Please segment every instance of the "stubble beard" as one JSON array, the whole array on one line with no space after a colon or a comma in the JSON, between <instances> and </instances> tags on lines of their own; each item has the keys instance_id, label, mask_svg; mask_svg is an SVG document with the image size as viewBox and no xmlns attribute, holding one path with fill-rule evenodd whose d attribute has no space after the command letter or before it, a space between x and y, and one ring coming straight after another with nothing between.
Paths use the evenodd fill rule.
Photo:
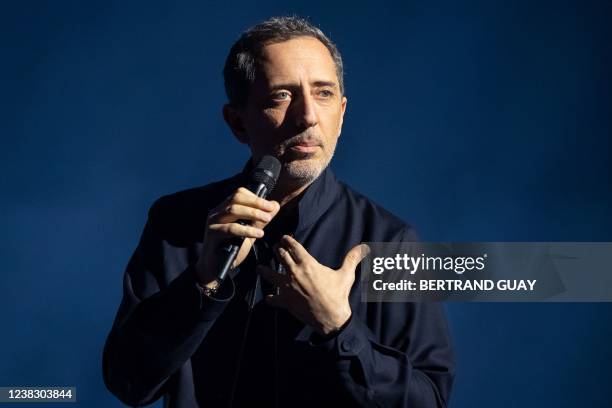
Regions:
<instances>
[{"instance_id":1,"label":"stubble beard","mask_svg":"<svg viewBox=\"0 0 612 408\"><path fill-rule=\"evenodd\" d=\"M302 187L309 184L319 177L331 162L337 146L337 139L323 144L323 138L318 134L313 131L309 130L293 137L276 146L275 155L281 162L281 172L279 182L287 186L291 189ZM289 149L293 146L303 143L315 144L319 146L316 152L302 155Z\"/></svg>"},{"instance_id":2,"label":"stubble beard","mask_svg":"<svg viewBox=\"0 0 612 408\"><path fill-rule=\"evenodd\" d=\"M307 157L293 160L282 163L282 171L287 179L291 180L292 184L302 186L308 184L317 179L330 163L334 153L336 145L331 146L331 151L322 150L319 154L311 158Z\"/></svg>"}]
</instances>

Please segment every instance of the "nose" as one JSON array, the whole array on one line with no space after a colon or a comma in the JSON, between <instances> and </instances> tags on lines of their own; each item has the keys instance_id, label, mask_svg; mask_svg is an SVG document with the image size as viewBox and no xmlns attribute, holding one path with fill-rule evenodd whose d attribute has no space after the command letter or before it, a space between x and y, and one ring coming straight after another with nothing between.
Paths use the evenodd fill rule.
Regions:
<instances>
[{"instance_id":1,"label":"nose","mask_svg":"<svg viewBox=\"0 0 612 408\"><path fill-rule=\"evenodd\" d=\"M313 96L308 93L304 93L296 104L296 113L297 125L301 128L306 129L315 126L318 122L318 118L317 114L316 105Z\"/></svg>"}]
</instances>

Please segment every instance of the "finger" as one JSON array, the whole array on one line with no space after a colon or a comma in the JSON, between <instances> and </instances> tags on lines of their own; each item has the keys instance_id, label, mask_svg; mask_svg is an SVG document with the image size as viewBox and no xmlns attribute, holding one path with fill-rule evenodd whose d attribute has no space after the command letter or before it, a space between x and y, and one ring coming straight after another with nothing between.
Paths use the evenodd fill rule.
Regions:
<instances>
[{"instance_id":1,"label":"finger","mask_svg":"<svg viewBox=\"0 0 612 408\"><path fill-rule=\"evenodd\" d=\"M226 206L223 212L217 215L217 222L222 223L230 223L239 220L244 220L263 223L264 225L271 221L273 216L272 213L255 208L240 204L233 203Z\"/></svg>"},{"instance_id":2,"label":"finger","mask_svg":"<svg viewBox=\"0 0 612 408\"><path fill-rule=\"evenodd\" d=\"M287 276L276 273L273 269L263 265L258 265L256 269L257 273L258 273L267 281L277 286L285 286L288 282Z\"/></svg>"},{"instance_id":3,"label":"finger","mask_svg":"<svg viewBox=\"0 0 612 408\"><path fill-rule=\"evenodd\" d=\"M365 244L359 244L354 247L349 251L345 257L341 268L339 269L345 270L349 270L354 272L358 264L369 254L370 250L369 246Z\"/></svg>"},{"instance_id":4,"label":"finger","mask_svg":"<svg viewBox=\"0 0 612 408\"><path fill-rule=\"evenodd\" d=\"M259 197L255 194L249 190L241 186L230 198L229 202L235 204L239 204L269 212L276 210L280 207L278 203L274 201L270 201Z\"/></svg>"},{"instance_id":5,"label":"finger","mask_svg":"<svg viewBox=\"0 0 612 408\"><path fill-rule=\"evenodd\" d=\"M307 260L311 257L304 247L296 240L292 237L288 235L284 235L281 240L280 247L286 249L289 253L292 259L297 263L302 263Z\"/></svg>"},{"instance_id":6,"label":"finger","mask_svg":"<svg viewBox=\"0 0 612 408\"><path fill-rule=\"evenodd\" d=\"M277 201L272 201L276 206L276 207L273 211L268 213L269 214L271 219L268 222L256 221L251 224L253 225L260 228L264 228L270 221L274 219L275 216L279 213L280 209L280 203L279 205Z\"/></svg>"},{"instance_id":7,"label":"finger","mask_svg":"<svg viewBox=\"0 0 612 408\"><path fill-rule=\"evenodd\" d=\"M275 248L277 255L278 260L280 261L282 265L288 273L292 273L296 268L296 264L290 253L284 248L280 246L276 246Z\"/></svg>"},{"instance_id":8,"label":"finger","mask_svg":"<svg viewBox=\"0 0 612 408\"><path fill-rule=\"evenodd\" d=\"M258 228L254 226L247 225L243 225L236 223L229 223L227 224L214 224L209 227L210 230L215 232L225 237L234 237L255 238L255 239L263 237L264 233L263 229Z\"/></svg>"}]
</instances>

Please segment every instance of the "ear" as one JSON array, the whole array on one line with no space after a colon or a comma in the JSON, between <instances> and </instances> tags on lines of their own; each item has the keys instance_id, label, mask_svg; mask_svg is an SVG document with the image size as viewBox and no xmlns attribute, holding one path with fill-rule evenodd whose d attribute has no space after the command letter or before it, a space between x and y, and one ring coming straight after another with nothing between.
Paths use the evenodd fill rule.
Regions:
<instances>
[{"instance_id":1,"label":"ear","mask_svg":"<svg viewBox=\"0 0 612 408\"><path fill-rule=\"evenodd\" d=\"M244 126L243 111L230 104L225 104L222 111L224 119L234 135L240 143L248 144L249 140L246 130Z\"/></svg>"},{"instance_id":2,"label":"ear","mask_svg":"<svg viewBox=\"0 0 612 408\"><path fill-rule=\"evenodd\" d=\"M347 102L347 98L344 96L343 95L341 102L341 115L339 125L338 133L338 137L340 136L342 128L344 115L346 110Z\"/></svg>"}]
</instances>

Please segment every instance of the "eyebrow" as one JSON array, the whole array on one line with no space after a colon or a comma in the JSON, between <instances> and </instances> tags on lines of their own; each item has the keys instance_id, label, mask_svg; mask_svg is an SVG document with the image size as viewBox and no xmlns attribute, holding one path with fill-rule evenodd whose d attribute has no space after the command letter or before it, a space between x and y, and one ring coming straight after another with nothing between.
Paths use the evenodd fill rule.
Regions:
<instances>
[{"instance_id":1,"label":"eyebrow","mask_svg":"<svg viewBox=\"0 0 612 408\"><path fill-rule=\"evenodd\" d=\"M319 81L315 81L311 84L315 87L328 87L337 88L338 84L334 82L321 80L317 80ZM298 86L294 83L282 83L271 86L270 90L286 89L295 88Z\"/></svg>"}]
</instances>

